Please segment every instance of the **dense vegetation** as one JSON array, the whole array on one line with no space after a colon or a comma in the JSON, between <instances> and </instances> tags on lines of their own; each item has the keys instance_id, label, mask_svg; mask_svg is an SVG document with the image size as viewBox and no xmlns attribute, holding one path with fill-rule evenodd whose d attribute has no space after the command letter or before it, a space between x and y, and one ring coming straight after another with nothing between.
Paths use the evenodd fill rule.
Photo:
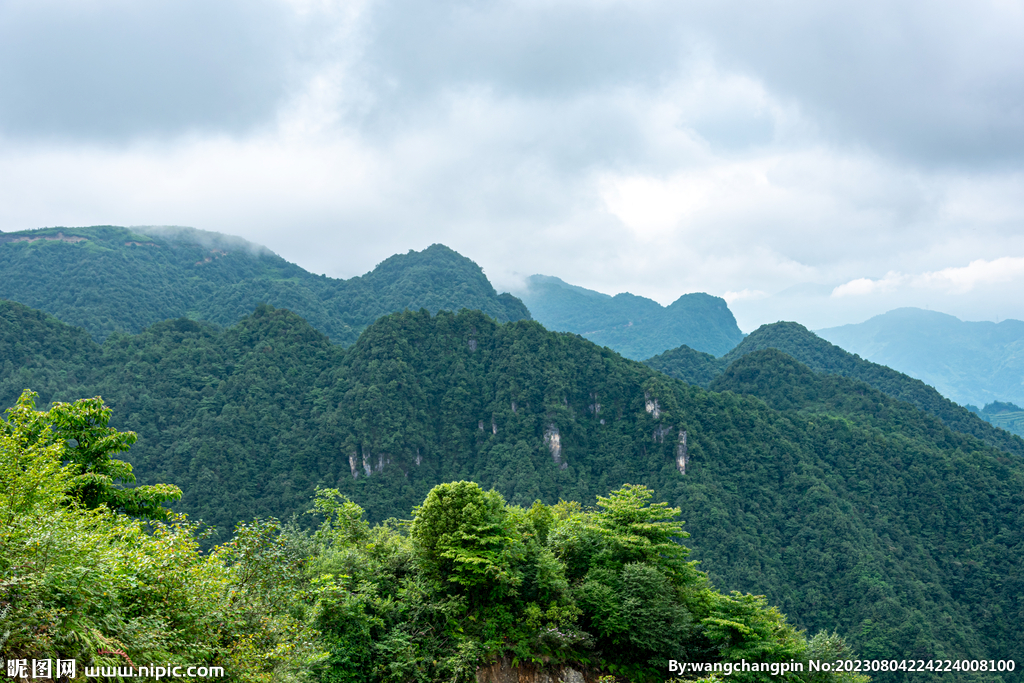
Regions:
<instances>
[{"instance_id":1,"label":"dense vegetation","mask_svg":"<svg viewBox=\"0 0 1024 683\"><path fill-rule=\"evenodd\" d=\"M475 483L460 481L433 488L408 524L389 522L372 528L360 520L361 508L330 491L322 492L318 509L329 517L317 537L331 542L316 560L327 608L318 621L331 651L321 679L333 681L428 681L469 679L479 663L499 655L524 663L565 663L635 681L660 681L666 679L669 659L704 662L806 663L808 659L836 660L850 654L841 638L822 632L809 641L760 597L716 592L688 558L677 510L648 502L652 494L643 487L627 486L597 499L597 510L582 510L578 503L534 504L527 508L507 505L496 491L485 492ZM771 682L769 671L733 673L731 680ZM848 674L822 677L822 681L864 681ZM789 680L811 681L819 678L806 672Z\"/></svg>"},{"instance_id":2,"label":"dense vegetation","mask_svg":"<svg viewBox=\"0 0 1024 683\"><path fill-rule=\"evenodd\" d=\"M701 293L684 294L666 308L647 298L625 293L612 296L568 284L555 277L535 275L527 279L527 287L519 294L535 319L551 330L577 333L596 343L613 349L625 357L637 360L645 359L669 349L683 345L719 356L730 350L744 338L724 299Z\"/></svg>"},{"instance_id":3,"label":"dense vegetation","mask_svg":"<svg viewBox=\"0 0 1024 683\"><path fill-rule=\"evenodd\" d=\"M346 280L316 276L257 245L228 236L189 229L120 228L119 227L57 228L0 234L0 296L48 312L64 322L83 327L99 341L116 332L136 333L157 322L182 316L229 326L250 313L260 303L290 308L336 343L352 344L364 328L382 315L405 309L449 310L478 309L503 322L531 317L522 302L508 294L497 294L477 264L441 245L388 258L368 274Z\"/></svg>"},{"instance_id":4,"label":"dense vegetation","mask_svg":"<svg viewBox=\"0 0 1024 683\"><path fill-rule=\"evenodd\" d=\"M304 558L280 534L280 525L270 522L240 525L235 539L209 554L199 552L195 525L178 516L145 524L123 513L133 511L110 501L140 491L122 489L111 479L102 484L106 500L93 499L80 487L82 477L96 471L123 470L125 465L109 458L134 437L91 423L106 410L91 400L56 405L47 412L35 411L31 395L27 392L0 422L0 659L6 660L5 670L15 678L17 664L40 660L75 660L77 680L85 680L85 667L176 666L219 666L228 672L232 681L294 681L324 656L312 625L316 605L303 574ZM87 443L64 437L82 434L83 425L88 433L89 465L73 453ZM42 677L30 669L21 678Z\"/></svg>"},{"instance_id":5,"label":"dense vegetation","mask_svg":"<svg viewBox=\"0 0 1024 683\"><path fill-rule=\"evenodd\" d=\"M714 584L765 596L802 629L839 631L862 656L1007 659L1024 647L1024 571L1024 468L1020 454L1001 449L852 378L820 374L776 351L739 354L710 390L680 382L573 335L548 332L535 322L498 323L479 313L402 313L381 318L349 348L340 348L291 312L264 307L227 330L183 319L160 323L137 335L112 335L100 348L83 333L18 304L0 307L0 354L9 359L0 375L0 398L12 403L24 387L36 387L45 402L100 394L115 410L112 424L140 434L128 456L142 484L175 483L184 494L175 507L216 527L213 541L227 542L234 522L256 516L285 518L308 507L316 486L337 489L364 508L373 523L407 515L440 482L466 480L499 490L508 504L528 509L536 499L553 506L562 498L588 506L627 483L647 485L686 519L693 553Z\"/></svg>"},{"instance_id":6,"label":"dense vegetation","mask_svg":"<svg viewBox=\"0 0 1024 683\"><path fill-rule=\"evenodd\" d=\"M862 323L820 330L816 332L822 337L871 361L888 366L922 380L956 403L982 405L998 401L1024 403L1024 322L1010 319L999 322L967 322L943 313L913 308L901 308L872 318Z\"/></svg>"},{"instance_id":7,"label":"dense vegetation","mask_svg":"<svg viewBox=\"0 0 1024 683\"><path fill-rule=\"evenodd\" d=\"M669 658L709 664L747 661L761 666L735 675L735 681L771 681L771 666L851 656L839 637L822 633L809 641L760 597L718 593L688 559L678 510L650 502L650 491L629 485L598 499L598 511L585 511L577 504L507 506L499 494L466 481L435 486L407 523L394 520L372 527L363 519L363 510L331 489L318 491L314 511L325 520L314 534L269 521L238 524L233 539L205 554L198 552L194 526L178 516L146 526L102 501L89 500L75 481L88 471L124 468L109 458L134 438L93 423L102 406L90 399L37 412L27 391L0 425L0 656L15 666L33 660L75 660L78 678L89 676L92 666L133 678L141 667L218 667L232 681L469 682L478 667L501 656L524 662L563 663L636 681L664 680ZM790 680L856 682L861 676L807 674ZM90 467L69 452L89 442ZM108 481L104 487L111 498L127 492Z\"/></svg>"},{"instance_id":8,"label":"dense vegetation","mask_svg":"<svg viewBox=\"0 0 1024 683\"><path fill-rule=\"evenodd\" d=\"M734 361L751 352L772 348L781 350L817 372L838 375L859 380L891 397L907 402L940 419L953 430L972 435L996 447L1024 457L1024 440L1001 429L997 429L970 410L955 404L921 381L887 367L867 361L824 340L797 323L782 322L761 326L729 353L718 359L686 347L671 350L645 361L647 365L671 376L706 388Z\"/></svg>"}]
</instances>

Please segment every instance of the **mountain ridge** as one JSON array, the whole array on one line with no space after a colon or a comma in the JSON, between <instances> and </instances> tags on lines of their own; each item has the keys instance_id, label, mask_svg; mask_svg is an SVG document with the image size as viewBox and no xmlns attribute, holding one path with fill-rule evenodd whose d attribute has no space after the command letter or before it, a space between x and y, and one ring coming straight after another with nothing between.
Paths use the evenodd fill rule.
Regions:
<instances>
[{"instance_id":1,"label":"mountain ridge","mask_svg":"<svg viewBox=\"0 0 1024 683\"><path fill-rule=\"evenodd\" d=\"M746 337L737 347L719 359L684 346L643 361L648 365L678 379L706 387L710 386L732 362L751 352L771 348L783 351L815 371L857 379L893 398L905 401L940 419L950 428L976 437L998 448L1024 456L1024 439L993 426L973 412L954 403L923 382L885 366L865 360L819 337L803 326L793 322L780 322L762 326Z\"/></svg>"},{"instance_id":2,"label":"mountain ridge","mask_svg":"<svg viewBox=\"0 0 1024 683\"><path fill-rule=\"evenodd\" d=\"M1009 319L996 323L987 321L971 322L940 312L915 308L898 308L860 323L817 330L818 335L869 360L888 366L922 380L956 403L983 406L1000 400L1024 405L1024 321Z\"/></svg>"},{"instance_id":3,"label":"mountain ridge","mask_svg":"<svg viewBox=\"0 0 1024 683\"><path fill-rule=\"evenodd\" d=\"M670 348L685 344L720 356L735 346L744 337L724 299L703 293L683 294L667 307L649 299L628 293L620 293L613 296L569 284L554 276L534 275L527 278L526 287L518 292L534 318L551 330L576 333L600 345L607 346L634 360L644 359Z\"/></svg>"},{"instance_id":4,"label":"mountain ridge","mask_svg":"<svg viewBox=\"0 0 1024 683\"><path fill-rule=\"evenodd\" d=\"M113 332L138 332L159 321L185 316L228 326L250 313L260 302L295 310L338 344L352 344L360 331L380 316L406 308L431 310L479 309L501 321L531 317L524 304L510 294L497 294L478 265L441 244L392 256L365 275L343 280L314 275L257 244L240 238L183 227L135 227L95 226L87 228L51 228L0 234L0 296L43 310L64 321L85 328L100 342Z\"/></svg>"}]
</instances>

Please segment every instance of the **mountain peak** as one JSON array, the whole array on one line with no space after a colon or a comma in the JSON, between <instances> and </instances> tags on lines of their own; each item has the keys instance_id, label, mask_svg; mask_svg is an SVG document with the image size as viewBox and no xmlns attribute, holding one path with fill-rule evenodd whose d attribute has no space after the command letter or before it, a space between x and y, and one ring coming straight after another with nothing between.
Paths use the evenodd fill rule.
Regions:
<instances>
[{"instance_id":1,"label":"mountain peak","mask_svg":"<svg viewBox=\"0 0 1024 683\"><path fill-rule=\"evenodd\" d=\"M628 293L620 293L612 296L570 284L552 276L534 275L527 279L527 288L520 296L535 318L549 329L579 334L598 344L605 345L632 359L645 359L682 344L720 356L732 348L744 337L724 299L703 293L683 294L667 308L648 298Z\"/></svg>"}]
</instances>

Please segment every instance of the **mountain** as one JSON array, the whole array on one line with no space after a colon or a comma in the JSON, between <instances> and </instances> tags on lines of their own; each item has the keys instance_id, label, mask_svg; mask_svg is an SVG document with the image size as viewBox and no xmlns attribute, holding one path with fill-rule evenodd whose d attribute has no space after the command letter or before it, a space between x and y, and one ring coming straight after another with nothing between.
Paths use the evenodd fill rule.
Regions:
<instances>
[{"instance_id":1,"label":"mountain","mask_svg":"<svg viewBox=\"0 0 1024 683\"><path fill-rule=\"evenodd\" d=\"M641 360L683 344L719 356L730 350L744 338L724 299L702 293L685 294L666 308L652 300L626 293L611 296L569 284L555 277L535 275L527 279L526 289L518 294L535 319L551 330L577 333L598 344L614 349L627 358Z\"/></svg>"},{"instance_id":2,"label":"mountain","mask_svg":"<svg viewBox=\"0 0 1024 683\"><path fill-rule=\"evenodd\" d=\"M226 329L182 318L159 323L134 336L116 332L100 347L83 332L16 303L0 304L0 397L10 405L24 386L39 390L42 402L101 394L114 410L113 426L138 432L139 440L126 455L142 483L163 482L179 485L185 494L177 508L216 527L222 541L235 521L304 511L316 486L337 488L367 510L372 520L404 515L437 483L462 479L498 489L512 505L579 499L585 506L625 483L646 484L664 501L681 508L693 555L715 584L766 596L803 629L839 631L864 658L1009 659L1024 647L1024 563L1024 459L948 426L936 417L850 377L815 372L790 356L769 348L738 354L708 389L681 382L574 335L550 332L530 320L501 324L478 312L406 312L386 316L367 328L353 346L341 348L290 311L264 306ZM956 680L995 680L993 676L960 675ZM877 681L910 680L878 673Z\"/></svg>"},{"instance_id":3,"label":"mountain","mask_svg":"<svg viewBox=\"0 0 1024 683\"><path fill-rule=\"evenodd\" d=\"M1000 402L993 402L979 409L975 406L969 405L964 407L988 422L1003 429L1024 438L1024 409L1012 403Z\"/></svg>"},{"instance_id":4,"label":"mountain","mask_svg":"<svg viewBox=\"0 0 1024 683\"><path fill-rule=\"evenodd\" d=\"M1024 321L1006 320L999 322L966 322L947 314L914 308L901 308L874 317L862 323L817 330L818 335L866 359L895 369L925 382L956 403L982 406L996 401L1024 403Z\"/></svg>"},{"instance_id":5,"label":"mountain","mask_svg":"<svg viewBox=\"0 0 1024 683\"><path fill-rule=\"evenodd\" d=\"M528 319L530 314L521 301L508 294L497 294L478 265L441 244L388 258L367 275L344 280L311 274L262 247L238 238L186 228L124 228L105 226L86 228L55 228L0 234L0 297L41 309L66 322L85 328L100 342L113 332L138 332L159 321L183 317L226 325L234 324L261 303L292 309L338 344L352 344L364 328L382 315L403 309L456 310L463 308L481 310L500 321Z\"/></svg>"},{"instance_id":6,"label":"mountain","mask_svg":"<svg viewBox=\"0 0 1024 683\"><path fill-rule=\"evenodd\" d=\"M818 372L859 380L889 396L906 402L940 419L950 429L973 436L993 446L1024 457L1024 439L996 428L973 412L954 403L923 382L885 366L865 360L821 338L797 323L782 322L762 326L746 337L737 347L719 359L686 347L674 349L644 361L648 366L681 380L704 387L712 386L714 381L730 364L749 353L765 349L779 349Z\"/></svg>"}]
</instances>

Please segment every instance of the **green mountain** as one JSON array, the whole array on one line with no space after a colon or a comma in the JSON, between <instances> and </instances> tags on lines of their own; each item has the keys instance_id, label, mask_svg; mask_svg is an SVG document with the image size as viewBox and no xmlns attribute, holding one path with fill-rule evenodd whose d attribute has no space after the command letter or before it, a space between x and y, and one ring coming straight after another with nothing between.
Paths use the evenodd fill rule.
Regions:
<instances>
[{"instance_id":1,"label":"green mountain","mask_svg":"<svg viewBox=\"0 0 1024 683\"><path fill-rule=\"evenodd\" d=\"M1024 438L1024 409L1012 403L1000 402L994 402L979 410L976 406L968 405L964 407L988 422L1003 429Z\"/></svg>"},{"instance_id":2,"label":"green mountain","mask_svg":"<svg viewBox=\"0 0 1024 683\"><path fill-rule=\"evenodd\" d=\"M626 293L611 296L569 284L555 277L535 275L528 278L526 289L519 294L534 318L549 329L579 334L596 343L614 349L627 358L641 360L683 344L719 356L730 350L744 338L724 299L701 293L684 294L667 308L650 299Z\"/></svg>"},{"instance_id":3,"label":"green mountain","mask_svg":"<svg viewBox=\"0 0 1024 683\"><path fill-rule=\"evenodd\" d=\"M529 319L529 312L519 300L508 294L497 294L477 264L442 245L390 257L364 276L343 280L314 275L259 246L234 237L186 228L124 228L106 226L85 228L55 228L0 234L0 296L47 312L68 323L85 328L100 342L115 331L136 333L157 322L182 316L229 326L251 312L260 303L290 308L338 344L352 344L366 326L382 315L401 310L481 310L500 321Z\"/></svg>"},{"instance_id":4,"label":"green mountain","mask_svg":"<svg viewBox=\"0 0 1024 683\"><path fill-rule=\"evenodd\" d=\"M914 308L900 308L872 318L862 323L819 330L818 335L873 362L888 366L925 382L956 403L982 406L997 401L1024 404L1024 321L1006 320L999 323L962 321L951 315Z\"/></svg>"},{"instance_id":5,"label":"green mountain","mask_svg":"<svg viewBox=\"0 0 1024 683\"><path fill-rule=\"evenodd\" d=\"M954 403L923 382L885 366L867 361L819 337L797 323L781 322L762 326L746 337L737 347L721 358L715 358L687 347L680 347L643 361L649 366L673 377L700 386L709 387L730 364L749 353L765 349L779 349L817 372L842 376L861 381L889 396L908 403L940 419L949 428L975 437L993 446L1024 457L1024 440L994 427L975 413Z\"/></svg>"},{"instance_id":6,"label":"green mountain","mask_svg":"<svg viewBox=\"0 0 1024 683\"><path fill-rule=\"evenodd\" d=\"M182 318L157 324L136 335L113 334L99 347L84 333L15 303L0 305L1 398L9 405L25 386L39 390L42 402L101 394L113 408L117 428L137 431L139 440L123 458L133 463L140 483L176 483L185 493L177 508L216 526L222 540L235 520L288 515L305 510L316 485L336 488L366 509L372 521L406 514L439 482L463 479L498 489L512 505L577 499L587 505L626 483L645 484L682 513L693 554L715 584L766 596L803 629L839 631L864 658L1009 659L1024 648L1024 463L1021 456L946 426L942 420L851 377L819 373L771 348L738 355L708 390L672 378L574 335L549 332L533 321L498 323L478 312L391 314L372 324L351 347L341 348L293 313L265 306L226 330ZM876 681L910 680L913 675L875 674ZM948 676L948 680L998 680L980 674ZM1005 434L972 416L991 435Z\"/></svg>"}]
</instances>

